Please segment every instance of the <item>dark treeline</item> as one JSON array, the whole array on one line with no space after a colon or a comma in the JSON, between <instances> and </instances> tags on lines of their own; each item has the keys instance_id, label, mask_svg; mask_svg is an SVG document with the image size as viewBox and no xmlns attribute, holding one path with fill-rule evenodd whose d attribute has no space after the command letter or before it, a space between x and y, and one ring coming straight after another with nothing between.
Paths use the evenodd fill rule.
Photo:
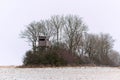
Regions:
<instances>
[{"instance_id":1,"label":"dark treeline","mask_svg":"<svg viewBox=\"0 0 120 80\"><path fill-rule=\"evenodd\" d=\"M35 21L29 24L23 32L21 32L21 36L22 38L26 38L28 40L32 47L32 50L26 52L25 57L24 55L23 63L25 66L28 65L32 65L57 66L68 66L66 65L74 66L72 65L77 66L82 64L86 64L105 65L116 66L120 64L120 56L118 52L114 50L113 49L113 44L114 40L112 38L109 34L102 34L104 33L98 34L94 34L88 33L88 28L86 25L79 16L74 15L70 15L64 16L54 15L56 16L53 16L49 19L45 20L41 20L37 22L35 22ZM38 41L38 36L48 36L50 39L51 45L49 48L43 47L41 47L37 45Z\"/></svg>"}]
</instances>

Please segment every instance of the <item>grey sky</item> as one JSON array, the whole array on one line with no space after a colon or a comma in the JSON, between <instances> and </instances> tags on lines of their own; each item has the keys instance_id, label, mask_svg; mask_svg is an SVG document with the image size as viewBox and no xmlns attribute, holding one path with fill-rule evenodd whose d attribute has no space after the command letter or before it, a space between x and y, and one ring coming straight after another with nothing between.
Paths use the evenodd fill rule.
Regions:
<instances>
[{"instance_id":1,"label":"grey sky","mask_svg":"<svg viewBox=\"0 0 120 80\"><path fill-rule=\"evenodd\" d=\"M87 24L89 28L89 32L96 33L101 33L99 32L108 33L113 36L114 39L116 40L115 43L114 49L118 51L120 51L119 49L120 45L120 33L119 29L120 25L120 1L118 0L0 0L0 65L17 65L22 64L22 59L25 52L25 51L29 49L29 48L28 44L24 40L19 37L20 31L25 29L25 26L29 24L31 22L35 20L36 21L38 21L42 19L46 19L50 17L52 15L59 14L57 15L62 15L73 14L78 15L81 17L83 17L83 21Z\"/></svg>"}]
</instances>

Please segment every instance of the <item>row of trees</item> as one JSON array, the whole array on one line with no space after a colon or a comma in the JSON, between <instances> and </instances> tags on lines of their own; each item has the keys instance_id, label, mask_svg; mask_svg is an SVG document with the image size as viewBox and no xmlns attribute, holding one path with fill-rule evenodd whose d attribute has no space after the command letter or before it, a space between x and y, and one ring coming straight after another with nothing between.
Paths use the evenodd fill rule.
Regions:
<instances>
[{"instance_id":1,"label":"row of trees","mask_svg":"<svg viewBox=\"0 0 120 80\"><path fill-rule=\"evenodd\" d=\"M77 64L84 63L86 64L91 63L99 65L103 64L104 65L114 65L119 64L119 60L118 56L116 61L116 56L110 56L116 54L119 55L118 52L117 52L112 49L114 40L112 38L109 34L104 34L102 33L98 35L96 34L91 34L86 31L88 31L88 27L87 27L79 16L70 15L66 16L61 16L57 15L53 16L50 19L46 20L42 20L38 22L35 22L35 21L29 24L23 32L21 32L21 37L24 38L25 38L31 43L32 47L32 51L30 52L29 53L33 55L37 53L38 54L40 54L36 56L42 56L42 53L45 54L44 50L43 53L41 50L37 51L38 46L37 45L38 40L38 36L49 36L52 45L51 47L53 48L49 48L46 55L50 54L51 53L56 53L52 55L54 55L57 54L60 59L65 61L66 64L69 64L70 60L78 60L72 62L78 62L73 64ZM24 59L24 64L28 64L28 65L30 64L25 61L27 61L29 62L27 54ZM57 47L58 50L57 51L52 47ZM74 58L75 59L70 58L70 56ZM36 63L39 64L41 64L41 62ZM48 62L50 63L50 59ZM46 61L48 58L47 56ZM68 55L67 56L67 57L64 56ZM32 58L33 57L29 58L32 59ZM34 60L33 62L35 63ZM117 64L116 62L117 60ZM44 56L45 58L45 55Z\"/></svg>"}]
</instances>

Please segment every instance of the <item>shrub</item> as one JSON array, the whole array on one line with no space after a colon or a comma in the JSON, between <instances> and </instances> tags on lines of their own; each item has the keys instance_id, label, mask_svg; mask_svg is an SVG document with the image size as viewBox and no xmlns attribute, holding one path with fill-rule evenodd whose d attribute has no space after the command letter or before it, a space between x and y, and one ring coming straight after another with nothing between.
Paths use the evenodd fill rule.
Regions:
<instances>
[{"instance_id":1,"label":"shrub","mask_svg":"<svg viewBox=\"0 0 120 80\"><path fill-rule=\"evenodd\" d=\"M29 65L33 64L37 64L38 62L38 56L31 51L27 51L25 57L24 58L24 62L23 60L24 65L28 65L29 63Z\"/></svg>"},{"instance_id":2,"label":"shrub","mask_svg":"<svg viewBox=\"0 0 120 80\"><path fill-rule=\"evenodd\" d=\"M50 48L48 49L39 49L39 50L35 52L31 51L27 51L26 53L23 61L24 65L41 65L48 66L46 65L55 66L60 66L71 65L75 65L79 63L78 57L76 55L69 53L69 51L63 47L62 46L58 46L54 45Z\"/></svg>"},{"instance_id":3,"label":"shrub","mask_svg":"<svg viewBox=\"0 0 120 80\"><path fill-rule=\"evenodd\" d=\"M62 66L66 64L65 60L60 56L59 56L57 51L52 49L53 48L49 49L46 51L37 51L35 52L31 51L27 51L24 57L23 64L26 65L44 65L47 66L45 65L58 66Z\"/></svg>"}]
</instances>

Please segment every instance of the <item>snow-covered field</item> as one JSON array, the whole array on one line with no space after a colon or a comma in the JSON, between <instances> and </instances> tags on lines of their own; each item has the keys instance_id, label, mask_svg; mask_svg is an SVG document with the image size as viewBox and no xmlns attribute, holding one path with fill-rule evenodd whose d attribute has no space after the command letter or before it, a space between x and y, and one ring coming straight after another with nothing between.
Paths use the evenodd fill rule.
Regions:
<instances>
[{"instance_id":1,"label":"snow-covered field","mask_svg":"<svg viewBox=\"0 0 120 80\"><path fill-rule=\"evenodd\" d=\"M102 67L73 67L75 68L71 67L68 67L64 68L0 68L0 80L120 80L120 69L118 68Z\"/></svg>"}]
</instances>

